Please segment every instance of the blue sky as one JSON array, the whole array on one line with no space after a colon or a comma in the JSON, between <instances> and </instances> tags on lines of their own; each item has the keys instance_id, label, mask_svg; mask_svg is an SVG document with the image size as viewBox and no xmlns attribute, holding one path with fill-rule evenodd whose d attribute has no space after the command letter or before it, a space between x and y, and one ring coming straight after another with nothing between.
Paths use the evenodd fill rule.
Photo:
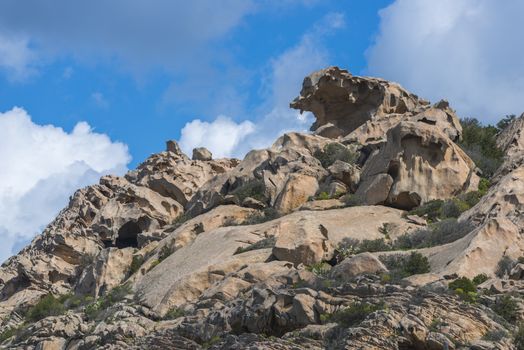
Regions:
<instances>
[{"instance_id":1,"label":"blue sky","mask_svg":"<svg viewBox=\"0 0 524 350\"><path fill-rule=\"evenodd\" d=\"M124 174L152 153L163 151L166 139L177 139L186 152L197 146L207 146L217 156L243 156L248 149L267 147L282 133L290 130L307 131L313 118L288 109L288 104L299 92L303 77L315 70L335 64L359 75L373 75L396 81L413 92L434 102L445 97L462 117L476 117L489 124L508 114L521 114L524 110L524 46L522 25L524 4L521 0L366 0L197 0L191 1L147 0L55 0L51 2L36 0L3 0L0 4L0 160L3 166L0 176L0 236L6 243L0 247L0 261L18 250L49 223L76 189L96 182L104 174Z\"/></svg>"},{"instance_id":2,"label":"blue sky","mask_svg":"<svg viewBox=\"0 0 524 350\"><path fill-rule=\"evenodd\" d=\"M345 24L325 36L322 42L326 55L325 64L348 67L353 72L362 74L366 65L364 54L377 30L379 9L387 5L390 1L331 1L307 2L291 1L285 6L276 1L265 8L252 8L233 27L221 36L205 42L204 58L197 59L210 74L204 77L198 76L192 85L192 75L199 74L199 66L184 67L185 62L174 68L155 63L156 57L144 57L140 68L131 67L129 53L118 55L111 53L99 57L89 49L82 57L66 48L59 48L57 54L39 59L31 66L36 70L27 76L15 77L4 74L0 79L0 110L5 111L15 106L23 106L31 115L36 124L52 124L70 131L78 121L87 121L95 130L127 144L133 157L131 168L151 153L163 150L165 139L178 139L183 125L193 119L212 120L219 114L225 114L236 120L251 119L265 101L265 79L269 75L271 61L296 44L325 16L341 14ZM165 53L175 57L185 47L176 47L173 53ZM294 81L295 93L299 93L301 81ZM169 36L165 36L161 45L170 46ZM39 45L50 45L32 40L37 51ZM195 26L206 26L203 17ZM172 36L188 34L173 32ZM181 84L177 91L171 87ZM230 91L217 91L225 88Z\"/></svg>"}]
</instances>

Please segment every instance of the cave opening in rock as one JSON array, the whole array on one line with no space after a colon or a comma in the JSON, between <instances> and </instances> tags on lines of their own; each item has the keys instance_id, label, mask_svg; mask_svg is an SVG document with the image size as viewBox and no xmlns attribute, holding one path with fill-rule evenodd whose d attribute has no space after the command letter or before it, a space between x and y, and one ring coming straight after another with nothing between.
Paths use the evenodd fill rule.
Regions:
<instances>
[{"instance_id":1,"label":"cave opening in rock","mask_svg":"<svg viewBox=\"0 0 524 350\"><path fill-rule=\"evenodd\" d=\"M122 248L133 247L138 248L138 242L137 238L138 234L142 232L142 231L138 223L134 221L130 221L125 224L119 229L117 238L115 244L116 247L122 249Z\"/></svg>"}]
</instances>

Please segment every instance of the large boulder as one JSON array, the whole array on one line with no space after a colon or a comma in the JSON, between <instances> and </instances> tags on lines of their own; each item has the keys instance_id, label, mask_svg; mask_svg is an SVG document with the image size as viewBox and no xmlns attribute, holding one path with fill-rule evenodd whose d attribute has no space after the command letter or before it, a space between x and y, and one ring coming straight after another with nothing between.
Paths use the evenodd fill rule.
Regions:
<instances>
[{"instance_id":1,"label":"large boulder","mask_svg":"<svg viewBox=\"0 0 524 350\"><path fill-rule=\"evenodd\" d=\"M340 264L336 265L330 272L331 277L335 279L340 279L346 281L362 274L376 274L385 272L388 270L381 261L377 257L370 253L365 252L343 260Z\"/></svg>"},{"instance_id":2,"label":"large boulder","mask_svg":"<svg viewBox=\"0 0 524 350\"><path fill-rule=\"evenodd\" d=\"M356 194L366 199L368 204L385 204L404 209L410 209L433 199L445 199L461 193L477 189L479 180L475 171L476 167L469 157L437 127L423 122L403 121L387 133L387 141L380 148L370 155L362 170L361 177L361 182Z\"/></svg>"},{"instance_id":3,"label":"large boulder","mask_svg":"<svg viewBox=\"0 0 524 350\"><path fill-rule=\"evenodd\" d=\"M454 141L460 138L462 131L458 117L446 101L441 101L432 106L428 102L405 90L399 84L376 78L355 76L345 70L333 66L313 73L304 79L302 89L299 96L291 103L291 107L303 111L311 111L315 116L316 120L311 129L316 133L325 137L336 138L343 137L344 141L365 144L382 142L387 131L402 121L421 121L437 127Z\"/></svg>"}]
</instances>

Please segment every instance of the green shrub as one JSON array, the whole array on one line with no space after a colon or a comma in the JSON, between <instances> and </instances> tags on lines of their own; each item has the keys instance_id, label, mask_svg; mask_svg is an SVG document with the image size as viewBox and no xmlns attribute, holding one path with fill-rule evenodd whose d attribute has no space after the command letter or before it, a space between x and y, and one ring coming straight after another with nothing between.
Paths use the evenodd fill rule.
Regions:
<instances>
[{"instance_id":1,"label":"green shrub","mask_svg":"<svg viewBox=\"0 0 524 350\"><path fill-rule=\"evenodd\" d=\"M170 309L163 318L165 320L172 320L185 316L185 314L184 310L176 307L175 307L171 309Z\"/></svg>"},{"instance_id":2,"label":"green shrub","mask_svg":"<svg viewBox=\"0 0 524 350\"><path fill-rule=\"evenodd\" d=\"M342 199L346 207L351 207L364 205L365 203L364 199L361 197L355 194L348 194L344 196L343 197Z\"/></svg>"},{"instance_id":3,"label":"green shrub","mask_svg":"<svg viewBox=\"0 0 524 350\"><path fill-rule=\"evenodd\" d=\"M275 245L276 241L276 237L275 236L271 236L266 238L249 245L245 247L238 247L234 254L238 254L254 250L264 249L269 248L273 248Z\"/></svg>"},{"instance_id":4,"label":"green shrub","mask_svg":"<svg viewBox=\"0 0 524 350\"><path fill-rule=\"evenodd\" d=\"M513 114L511 115L507 115L496 124L496 128L497 127L499 131L502 131L511 124L516 117L517 116Z\"/></svg>"},{"instance_id":5,"label":"green shrub","mask_svg":"<svg viewBox=\"0 0 524 350\"><path fill-rule=\"evenodd\" d=\"M266 202L267 198L265 192L265 185L263 181L256 179L243 184L238 187L231 192L231 194L235 195L239 200L242 203L245 198L249 197L262 202Z\"/></svg>"},{"instance_id":6,"label":"green shrub","mask_svg":"<svg viewBox=\"0 0 524 350\"><path fill-rule=\"evenodd\" d=\"M380 259L390 271L391 278L394 280L401 279L413 275L419 274L426 273L430 271L430 267L429 263L428 258L417 252L413 252L408 255L400 254L383 255L379 257Z\"/></svg>"},{"instance_id":7,"label":"green shrub","mask_svg":"<svg viewBox=\"0 0 524 350\"><path fill-rule=\"evenodd\" d=\"M513 324L518 320L519 312L519 307L517 301L509 295L504 295L497 298L494 304L491 306L492 310L507 321Z\"/></svg>"},{"instance_id":8,"label":"green shrub","mask_svg":"<svg viewBox=\"0 0 524 350\"><path fill-rule=\"evenodd\" d=\"M476 286L471 280L466 277L461 277L453 281L448 284L448 288L455 291L455 290L460 289L465 293L474 292L476 292Z\"/></svg>"},{"instance_id":9,"label":"green shrub","mask_svg":"<svg viewBox=\"0 0 524 350\"><path fill-rule=\"evenodd\" d=\"M336 256L338 261L341 261L352 255L356 253L358 246L361 242L359 240L348 237L345 238L339 243L336 249Z\"/></svg>"},{"instance_id":10,"label":"green shrub","mask_svg":"<svg viewBox=\"0 0 524 350\"><path fill-rule=\"evenodd\" d=\"M165 244L160 250L158 254L158 259L159 263L166 259L167 258L173 253L173 249L172 248L169 244Z\"/></svg>"},{"instance_id":11,"label":"green shrub","mask_svg":"<svg viewBox=\"0 0 524 350\"><path fill-rule=\"evenodd\" d=\"M130 284L126 283L126 284L121 285L114 288L105 295L100 297L93 303L85 307L84 311L88 318L92 320L97 318L100 314L103 311L115 304L124 300L132 291Z\"/></svg>"},{"instance_id":12,"label":"green shrub","mask_svg":"<svg viewBox=\"0 0 524 350\"><path fill-rule=\"evenodd\" d=\"M337 143L331 143L326 145L322 151L319 150L314 153L314 157L318 159L323 167L327 168L333 164L337 160L352 164L356 162L357 158L357 154L344 145Z\"/></svg>"},{"instance_id":13,"label":"green shrub","mask_svg":"<svg viewBox=\"0 0 524 350\"><path fill-rule=\"evenodd\" d=\"M517 350L524 350L524 324L520 323L522 324L519 324L517 331L515 334L513 342Z\"/></svg>"},{"instance_id":14,"label":"green shrub","mask_svg":"<svg viewBox=\"0 0 524 350\"><path fill-rule=\"evenodd\" d=\"M477 286L483 283L489 279L489 278L486 274L482 273L475 276L472 281Z\"/></svg>"},{"instance_id":15,"label":"green shrub","mask_svg":"<svg viewBox=\"0 0 524 350\"><path fill-rule=\"evenodd\" d=\"M323 191L324 192L320 192L316 197L317 200L327 200L331 198L327 192Z\"/></svg>"},{"instance_id":16,"label":"green shrub","mask_svg":"<svg viewBox=\"0 0 524 350\"><path fill-rule=\"evenodd\" d=\"M416 230L411 233L407 233L397 238L394 244L395 249L407 249L431 247L448 243L455 241L463 237L473 230L474 226L468 222L460 222L453 218L440 221L425 228Z\"/></svg>"},{"instance_id":17,"label":"green shrub","mask_svg":"<svg viewBox=\"0 0 524 350\"><path fill-rule=\"evenodd\" d=\"M265 209L261 212L255 212L247 216L245 220L240 224L242 225L253 225L258 224L277 219L281 216L279 212L275 209L270 207Z\"/></svg>"},{"instance_id":18,"label":"green shrub","mask_svg":"<svg viewBox=\"0 0 524 350\"><path fill-rule=\"evenodd\" d=\"M156 260L154 260L151 264L148 269L148 273L150 271L158 265L160 264L160 262L157 258Z\"/></svg>"},{"instance_id":19,"label":"green shrub","mask_svg":"<svg viewBox=\"0 0 524 350\"><path fill-rule=\"evenodd\" d=\"M131 265L130 265L128 274L131 275L132 275L139 271L140 267L143 265L144 261L145 261L143 256L141 255L134 255L132 259Z\"/></svg>"},{"instance_id":20,"label":"green shrub","mask_svg":"<svg viewBox=\"0 0 524 350\"><path fill-rule=\"evenodd\" d=\"M25 318L29 321L34 322L38 321L49 316L57 316L62 314L67 310L60 299L55 297L51 294L48 294L41 299L37 304L31 307L28 311Z\"/></svg>"},{"instance_id":21,"label":"green shrub","mask_svg":"<svg viewBox=\"0 0 524 350\"><path fill-rule=\"evenodd\" d=\"M503 339L508 335L506 331L501 329L499 330L491 330L486 333L482 338L484 340L495 342L501 341Z\"/></svg>"},{"instance_id":22,"label":"green shrub","mask_svg":"<svg viewBox=\"0 0 524 350\"><path fill-rule=\"evenodd\" d=\"M173 221L173 227L172 229L173 231L192 218L188 213L184 213L180 215Z\"/></svg>"},{"instance_id":23,"label":"green shrub","mask_svg":"<svg viewBox=\"0 0 524 350\"><path fill-rule=\"evenodd\" d=\"M389 251L393 248L382 238L378 239L370 240L364 240L360 242L356 248L356 253L369 252L374 252Z\"/></svg>"},{"instance_id":24,"label":"green shrub","mask_svg":"<svg viewBox=\"0 0 524 350\"><path fill-rule=\"evenodd\" d=\"M324 262L319 262L311 265L306 268L309 271L320 277L324 277L328 275L331 269L331 265L328 264Z\"/></svg>"},{"instance_id":25,"label":"green shrub","mask_svg":"<svg viewBox=\"0 0 524 350\"><path fill-rule=\"evenodd\" d=\"M9 339L17 334L18 330L18 328L14 327L10 327L0 332L0 344L4 342L5 340Z\"/></svg>"},{"instance_id":26,"label":"green shrub","mask_svg":"<svg viewBox=\"0 0 524 350\"><path fill-rule=\"evenodd\" d=\"M484 126L477 119L471 118L466 118L461 120L463 131L462 139L459 145L462 148L481 170L484 176L488 178L492 176L502 162L504 153L496 147L496 142L497 135L500 130L496 127L490 125Z\"/></svg>"},{"instance_id":27,"label":"green shrub","mask_svg":"<svg viewBox=\"0 0 524 350\"><path fill-rule=\"evenodd\" d=\"M428 222L432 222L441 217L441 209L444 202L443 200L434 200L427 202L420 206L409 211L409 215L416 215L422 217L427 217Z\"/></svg>"},{"instance_id":28,"label":"green shrub","mask_svg":"<svg viewBox=\"0 0 524 350\"><path fill-rule=\"evenodd\" d=\"M510 273L511 269L515 266L515 261L509 257L507 256L503 256L500 261L499 261L497 266L496 275L501 278L505 275Z\"/></svg>"},{"instance_id":29,"label":"green shrub","mask_svg":"<svg viewBox=\"0 0 524 350\"><path fill-rule=\"evenodd\" d=\"M491 185L491 183L488 179L484 178L480 178L478 189L478 193L479 192L481 196L485 195L488 191Z\"/></svg>"},{"instance_id":30,"label":"green shrub","mask_svg":"<svg viewBox=\"0 0 524 350\"><path fill-rule=\"evenodd\" d=\"M362 302L357 302L350 305L349 307L338 310L332 314L325 314L321 316L321 320L323 323L332 322L339 324L344 327L351 327L357 325L363 321L370 314L379 310L382 310L386 308L386 306L383 302L375 305L373 304Z\"/></svg>"}]
</instances>

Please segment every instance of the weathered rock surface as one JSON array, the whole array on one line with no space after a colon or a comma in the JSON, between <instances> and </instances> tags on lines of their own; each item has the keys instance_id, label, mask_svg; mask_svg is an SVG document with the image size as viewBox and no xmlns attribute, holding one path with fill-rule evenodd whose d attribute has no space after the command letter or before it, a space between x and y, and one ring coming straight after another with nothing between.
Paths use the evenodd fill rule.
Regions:
<instances>
[{"instance_id":1,"label":"weathered rock surface","mask_svg":"<svg viewBox=\"0 0 524 350\"><path fill-rule=\"evenodd\" d=\"M479 178L475 172L475 165L467 155L443 133L434 126L418 122L401 122L387 133L387 141L381 148L370 155L361 173L362 183L357 190L357 194L365 198L369 204L388 204L398 208L409 209L431 200L449 198L460 193L477 189Z\"/></svg>"},{"instance_id":2,"label":"weathered rock surface","mask_svg":"<svg viewBox=\"0 0 524 350\"><path fill-rule=\"evenodd\" d=\"M30 245L0 266L0 347L18 349L276 349L513 349L519 323L524 321L524 267L515 261L524 255L524 165L523 117L517 119L500 135L499 145L507 155L487 194L478 203L459 217L459 223L470 222L474 227L450 243L416 250L421 256L408 251L391 251L400 237L422 228L428 234L455 235L455 231L435 233L440 224L403 212L433 199L448 199L476 189L479 181L475 165L455 143L463 132L456 115L445 100L432 105L394 83L374 78L357 77L334 66L306 77L301 94L291 106L315 113L314 135L288 132L267 149L251 151L243 160L213 159L208 149L195 148L192 159L183 154L175 140L166 142L166 151L153 155L124 177L105 176L99 184L76 191L67 208ZM448 283L459 277L475 277L483 272L488 278L469 293L448 290ZM511 319L495 307L509 297L518 306L502 308L512 312ZM407 258L428 259L430 272L420 273L425 263L414 264ZM506 271L495 276L503 257Z\"/></svg>"},{"instance_id":3,"label":"weathered rock surface","mask_svg":"<svg viewBox=\"0 0 524 350\"><path fill-rule=\"evenodd\" d=\"M402 88L400 85L376 78L354 76L347 71L334 66L313 73L304 79L301 94L291 103L291 107L303 111L311 111L317 118L311 129L322 136L334 138L345 136L346 140L357 142L361 144L373 143L383 140L385 133L402 121L419 121L435 126L453 140L459 140L462 131L459 119L446 101L441 101L433 106Z\"/></svg>"}]
</instances>

